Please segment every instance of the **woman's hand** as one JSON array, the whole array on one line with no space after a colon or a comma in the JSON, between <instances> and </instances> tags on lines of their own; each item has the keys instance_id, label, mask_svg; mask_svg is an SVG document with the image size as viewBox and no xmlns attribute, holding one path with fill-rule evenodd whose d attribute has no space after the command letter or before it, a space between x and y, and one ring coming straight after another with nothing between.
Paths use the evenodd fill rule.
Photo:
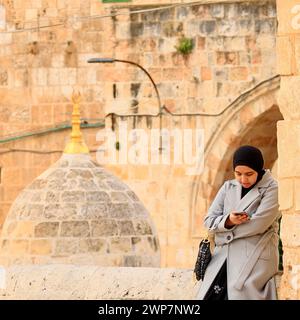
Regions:
<instances>
[{"instance_id":1,"label":"woman's hand","mask_svg":"<svg viewBox=\"0 0 300 320\"><path fill-rule=\"evenodd\" d=\"M236 212L232 211L234 212L231 212L227 219L225 223L225 226L226 228L230 228L236 225L239 225L248 221L249 221L250 218L249 217L246 213L244 214L236 214Z\"/></svg>"}]
</instances>

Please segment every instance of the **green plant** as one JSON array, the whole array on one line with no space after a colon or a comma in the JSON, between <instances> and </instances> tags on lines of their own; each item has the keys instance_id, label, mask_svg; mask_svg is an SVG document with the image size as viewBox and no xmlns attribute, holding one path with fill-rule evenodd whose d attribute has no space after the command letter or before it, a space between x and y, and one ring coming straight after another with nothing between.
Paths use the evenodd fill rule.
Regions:
<instances>
[{"instance_id":1,"label":"green plant","mask_svg":"<svg viewBox=\"0 0 300 320\"><path fill-rule=\"evenodd\" d=\"M181 37L178 42L178 46L176 46L176 48L177 52L182 53L180 54L186 55L191 53L194 47L194 43L192 38Z\"/></svg>"}]
</instances>

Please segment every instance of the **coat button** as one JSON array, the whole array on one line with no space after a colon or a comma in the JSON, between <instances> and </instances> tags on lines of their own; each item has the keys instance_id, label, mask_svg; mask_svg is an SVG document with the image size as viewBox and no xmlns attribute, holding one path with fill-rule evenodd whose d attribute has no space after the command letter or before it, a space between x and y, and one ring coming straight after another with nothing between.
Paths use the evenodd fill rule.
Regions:
<instances>
[{"instance_id":1,"label":"coat button","mask_svg":"<svg viewBox=\"0 0 300 320\"><path fill-rule=\"evenodd\" d=\"M231 236L229 234L227 237L227 240L231 240Z\"/></svg>"}]
</instances>

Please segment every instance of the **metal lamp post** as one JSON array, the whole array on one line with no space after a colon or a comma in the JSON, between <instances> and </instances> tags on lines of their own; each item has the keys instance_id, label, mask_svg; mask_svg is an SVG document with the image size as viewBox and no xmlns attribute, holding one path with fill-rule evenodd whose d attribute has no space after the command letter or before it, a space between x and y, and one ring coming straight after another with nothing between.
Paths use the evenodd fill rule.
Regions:
<instances>
[{"instance_id":1,"label":"metal lamp post","mask_svg":"<svg viewBox=\"0 0 300 320\"><path fill-rule=\"evenodd\" d=\"M158 89L153 79L147 70L140 65L138 63L126 60L117 59L113 58L92 58L87 61L89 63L113 63L117 62L126 63L136 66L142 70L148 77L153 85L155 90L158 102L158 108L159 106L158 113L160 120L160 132L162 128L162 117L161 119L162 113L162 108L161 101ZM162 138L160 134L160 142L159 151L161 152L163 148L162 147Z\"/></svg>"}]
</instances>

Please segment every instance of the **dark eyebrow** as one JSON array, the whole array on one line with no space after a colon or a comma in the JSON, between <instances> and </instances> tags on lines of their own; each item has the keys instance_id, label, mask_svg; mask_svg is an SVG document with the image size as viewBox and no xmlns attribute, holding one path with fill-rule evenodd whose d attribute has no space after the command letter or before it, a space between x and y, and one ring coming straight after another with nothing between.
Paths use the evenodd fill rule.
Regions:
<instances>
[{"instance_id":1,"label":"dark eyebrow","mask_svg":"<svg viewBox=\"0 0 300 320\"><path fill-rule=\"evenodd\" d=\"M245 172L245 174L254 173L253 171L248 171L250 172ZM240 172L235 170L236 173L243 174Z\"/></svg>"}]
</instances>

